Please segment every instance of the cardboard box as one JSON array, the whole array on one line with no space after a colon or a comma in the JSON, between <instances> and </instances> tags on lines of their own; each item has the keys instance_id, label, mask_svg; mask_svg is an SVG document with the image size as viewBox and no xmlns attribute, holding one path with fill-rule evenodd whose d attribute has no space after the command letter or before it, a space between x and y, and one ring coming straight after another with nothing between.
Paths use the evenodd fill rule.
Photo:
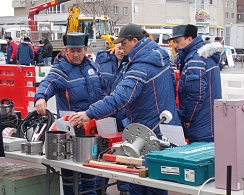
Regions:
<instances>
[{"instance_id":1,"label":"cardboard box","mask_svg":"<svg viewBox=\"0 0 244 195\"><path fill-rule=\"evenodd\" d=\"M33 168L31 168L25 165L16 164L8 163L4 163L0 165L0 194L9 195L42 195L46 194L46 177L45 170L41 169ZM59 177L56 173L55 175L51 175L52 180L50 190L50 194L53 195L60 195L59 181Z\"/></svg>"},{"instance_id":2,"label":"cardboard box","mask_svg":"<svg viewBox=\"0 0 244 195\"><path fill-rule=\"evenodd\" d=\"M231 180L231 190L239 190L244 188L244 183L242 178L244 177L244 141L243 142L244 134L244 99L221 99L219 100L215 100L214 105L215 144L215 184L216 188L226 189L227 177L227 166L231 165L232 169Z\"/></svg>"}]
</instances>

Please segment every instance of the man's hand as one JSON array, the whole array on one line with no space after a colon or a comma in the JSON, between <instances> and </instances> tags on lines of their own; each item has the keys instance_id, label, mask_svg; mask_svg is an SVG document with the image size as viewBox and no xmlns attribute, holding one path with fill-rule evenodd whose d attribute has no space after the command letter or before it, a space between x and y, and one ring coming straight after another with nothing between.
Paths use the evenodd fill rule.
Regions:
<instances>
[{"instance_id":1,"label":"man's hand","mask_svg":"<svg viewBox=\"0 0 244 195\"><path fill-rule=\"evenodd\" d=\"M90 121L90 119L87 115L85 111L81 112L79 112L71 114L68 119L70 123L74 124L72 125L77 125L75 124L79 125L76 127L80 127L82 126L84 122Z\"/></svg>"},{"instance_id":2,"label":"man's hand","mask_svg":"<svg viewBox=\"0 0 244 195\"><path fill-rule=\"evenodd\" d=\"M13 62L13 59L11 57L10 62Z\"/></svg>"},{"instance_id":3,"label":"man's hand","mask_svg":"<svg viewBox=\"0 0 244 195\"><path fill-rule=\"evenodd\" d=\"M38 114L45 115L46 114L46 110L47 104L45 100L41 98L37 100L35 104L35 107Z\"/></svg>"}]
</instances>

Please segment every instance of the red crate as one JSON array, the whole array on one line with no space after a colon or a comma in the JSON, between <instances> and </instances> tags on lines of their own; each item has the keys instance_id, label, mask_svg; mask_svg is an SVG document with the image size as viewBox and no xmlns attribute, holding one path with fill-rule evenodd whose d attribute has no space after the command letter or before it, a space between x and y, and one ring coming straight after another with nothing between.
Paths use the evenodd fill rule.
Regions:
<instances>
[{"instance_id":1,"label":"red crate","mask_svg":"<svg viewBox=\"0 0 244 195\"><path fill-rule=\"evenodd\" d=\"M22 118L24 118L28 112L28 107L32 104L33 106L35 91L36 93L36 88L34 85L35 81L36 83L36 78L35 67L33 66L11 65L0 65L0 98L7 98L11 99L14 103L14 109L20 111L21 111Z\"/></svg>"}]
</instances>

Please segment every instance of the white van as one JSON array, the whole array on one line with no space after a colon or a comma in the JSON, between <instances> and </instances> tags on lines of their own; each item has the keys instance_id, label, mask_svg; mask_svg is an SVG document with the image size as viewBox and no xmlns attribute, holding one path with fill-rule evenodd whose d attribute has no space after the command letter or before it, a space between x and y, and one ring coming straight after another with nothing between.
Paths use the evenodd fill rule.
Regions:
<instances>
[{"instance_id":1,"label":"white van","mask_svg":"<svg viewBox=\"0 0 244 195\"><path fill-rule=\"evenodd\" d=\"M7 41L4 39L0 39L0 64L6 64L6 53Z\"/></svg>"}]
</instances>

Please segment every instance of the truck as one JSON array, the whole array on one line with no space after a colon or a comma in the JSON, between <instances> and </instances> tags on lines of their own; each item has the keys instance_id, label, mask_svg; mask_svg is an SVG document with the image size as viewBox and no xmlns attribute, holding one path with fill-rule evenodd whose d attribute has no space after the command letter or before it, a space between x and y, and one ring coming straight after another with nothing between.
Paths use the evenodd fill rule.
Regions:
<instances>
[{"instance_id":1,"label":"truck","mask_svg":"<svg viewBox=\"0 0 244 195\"><path fill-rule=\"evenodd\" d=\"M87 53L89 57L94 56L99 50L103 50L109 48L114 47L113 39L115 39L113 21L106 16L97 17L88 17L80 14L80 9L76 6L70 7L67 19L67 23L66 27L62 26L56 26L51 22L43 22L35 20L35 15L39 14L39 12L57 5L70 1L71 0L51 0L53 1L46 2L39 5L34 6L30 8L28 16L28 25L20 25L13 28L12 27L4 29L4 38L8 35L12 37L17 43L20 43L24 36L29 36L35 46L37 46L40 39L44 38L48 38L53 46L53 58L62 50L65 48L63 44L63 35L72 32L79 32L83 33L88 34L89 38L89 42L88 49ZM95 21L96 30L95 34L96 36L96 41L93 40L93 21Z\"/></svg>"},{"instance_id":2,"label":"truck","mask_svg":"<svg viewBox=\"0 0 244 195\"><path fill-rule=\"evenodd\" d=\"M237 55L240 54L244 54L244 24L229 24L225 26L224 37L225 45L231 46L235 48L237 54L236 56L236 60L241 61L242 59L242 55Z\"/></svg>"},{"instance_id":3,"label":"truck","mask_svg":"<svg viewBox=\"0 0 244 195\"><path fill-rule=\"evenodd\" d=\"M88 53L95 53L100 50L109 47L114 47L113 41L115 37L114 35L113 24L112 20L106 16L102 17L88 17L80 16L80 9L76 6L72 6L69 10L68 18L67 21L67 25L65 34L73 32L79 32L83 33L88 34L89 38L89 42ZM28 17L28 21L29 27L31 31L31 39L36 40L40 39L40 31L38 28L38 23L34 20L34 16L41 11L65 2L69 1L71 0L52 0L52 1L41 4L30 8ZM53 46L53 57L55 57L60 51L64 49L62 35L58 39L50 40ZM94 25L93 24L95 21L96 33L93 32ZM96 41L94 41L93 36L95 34Z\"/></svg>"}]
</instances>

